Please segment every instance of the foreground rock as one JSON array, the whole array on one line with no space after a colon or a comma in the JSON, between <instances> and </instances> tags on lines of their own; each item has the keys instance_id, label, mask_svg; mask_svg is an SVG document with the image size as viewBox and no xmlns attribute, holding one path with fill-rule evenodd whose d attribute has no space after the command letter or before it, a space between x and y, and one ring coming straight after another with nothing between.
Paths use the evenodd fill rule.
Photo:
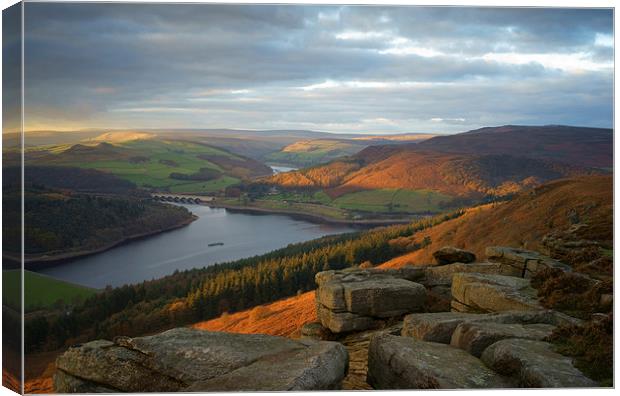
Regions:
<instances>
[{"instance_id":1,"label":"foreground rock","mask_svg":"<svg viewBox=\"0 0 620 396\"><path fill-rule=\"evenodd\" d=\"M338 343L307 340L295 341L281 337L211 332L185 328L177 328L157 335L137 338L120 338L113 342L100 340L71 348L57 359L57 371L54 377L54 389L58 393L121 392L165 392L188 391L196 392L219 391L264 391L340 389L341 383L347 371L348 356L345 348Z\"/></svg>"},{"instance_id":2,"label":"foreground rock","mask_svg":"<svg viewBox=\"0 0 620 396\"><path fill-rule=\"evenodd\" d=\"M419 341L412 338L387 335L372 337L368 354L368 383L376 389L460 389L483 388L501 388L511 386L503 377L486 367L482 361L462 350L443 344Z\"/></svg>"},{"instance_id":3,"label":"foreground rock","mask_svg":"<svg viewBox=\"0 0 620 396\"><path fill-rule=\"evenodd\" d=\"M452 342L453 334L460 325L465 324L484 323L529 325L538 324L549 325L549 329L560 325L568 325L579 324L581 321L558 312L550 310L541 310L537 311L509 311L500 313L478 314L454 312L420 313L408 315L404 318L402 335L415 338L419 340L442 343L448 344ZM521 338L529 338L525 336Z\"/></svg>"},{"instance_id":4,"label":"foreground rock","mask_svg":"<svg viewBox=\"0 0 620 396\"><path fill-rule=\"evenodd\" d=\"M531 287L529 280L510 276L470 273L458 273L453 275L451 292L453 300L451 304L453 310L461 312L489 312L516 311L539 310L543 308L537 298L537 291Z\"/></svg>"},{"instance_id":5,"label":"foreground rock","mask_svg":"<svg viewBox=\"0 0 620 396\"><path fill-rule=\"evenodd\" d=\"M425 272L425 277L423 281L425 286L430 287L442 285L451 286L454 274L459 273L476 273L489 274L510 275L510 273L504 273L504 266L499 263L472 263L468 264L460 263L454 263L446 265L428 267L424 268Z\"/></svg>"},{"instance_id":6,"label":"foreground rock","mask_svg":"<svg viewBox=\"0 0 620 396\"><path fill-rule=\"evenodd\" d=\"M464 250L453 247L444 247L433 253L433 257L439 265L444 265L458 262L461 263L470 263L475 261L476 257L474 253Z\"/></svg>"},{"instance_id":7,"label":"foreground rock","mask_svg":"<svg viewBox=\"0 0 620 396\"><path fill-rule=\"evenodd\" d=\"M379 330L369 330L348 334L340 340L347 350L349 354L349 370L347 375L343 381L343 390L370 390L373 388L367 383L368 363L368 352L370 341L373 337L387 334L398 335L402 332L402 323L398 323Z\"/></svg>"},{"instance_id":8,"label":"foreground rock","mask_svg":"<svg viewBox=\"0 0 620 396\"><path fill-rule=\"evenodd\" d=\"M597 383L588 378L572 365L572 359L554 352L551 344L545 342L519 339L507 339L495 343L486 349L482 355L482 359L487 366L500 373L514 376L518 381L520 387L537 388L578 387L596 387Z\"/></svg>"},{"instance_id":9,"label":"foreground rock","mask_svg":"<svg viewBox=\"0 0 620 396\"><path fill-rule=\"evenodd\" d=\"M485 349L495 342L505 339L514 338L537 340L543 340L551 335L551 334L556 327L548 324L510 324L486 322L466 322L458 325L453 334L450 343L451 345L465 350L474 356L480 357Z\"/></svg>"},{"instance_id":10,"label":"foreground rock","mask_svg":"<svg viewBox=\"0 0 620 396\"><path fill-rule=\"evenodd\" d=\"M566 272L571 270L570 266L536 252L527 250L507 247L492 246L494 247L487 247L485 252L489 261L500 263L506 266L505 274L526 278L530 278L537 272L547 268L557 268Z\"/></svg>"},{"instance_id":11,"label":"foreground rock","mask_svg":"<svg viewBox=\"0 0 620 396\"><path fill-rule=\"evenodd\" d=\"M397 277L393 273L374 270L351 270L347 271L329 271L318 273L315 279L318 286L316 294L317 315L322 325L334 333L339 333L364 330L380 326L385 319L423 310L426 302L426 289L421 284Z\"/></svg>"}]
</instances>

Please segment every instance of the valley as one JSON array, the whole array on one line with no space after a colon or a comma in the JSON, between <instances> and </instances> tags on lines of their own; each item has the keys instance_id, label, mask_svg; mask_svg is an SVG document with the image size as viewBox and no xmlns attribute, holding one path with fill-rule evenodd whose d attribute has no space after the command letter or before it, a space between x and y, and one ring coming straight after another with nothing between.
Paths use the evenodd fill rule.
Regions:
<instances>
[{"instance_id":1,"label":"valley","mask_svg":"<svg viewBox=\"0 0 620 396\"><path fill-rule=\"evenodd\" d=\"M2 175L2 385L19 394L103 394L350 391L577 389L613 392L615 385L615 181L615 7L610 0L595 5L487 6L300 4L85 2L22 1L3 10Z\"/></svg>"},{"instance_id":2,"label":"valley","mask_svg":"<svg viewBox=\"0 0 620 396\"><path fill-rule=\"evenodd\" d=\"M31 389L45 390L50 383L43 373L52 370L46 360L65 350L67 343L121 335L136 336L182 326L239 333L260 333L299 337L305 324L318 320L313 298L316 272L360 266L394 269L431 262L433 252L447 245L469 249L480 257L490 244L539 249L546 235L564 230L576 221L588 223L588 238L596 239L600 247L587 259L606 260L614 253L609 243L610 177L602 159L612 155L606 150L595 151L581 162L544 159L483 150L479 153L453 152L443 141L441 151L427 147L435 138L414 143L409 141L372 144L307 167L297 158L297 163L268 161L264 145L253 146L251 140L236 153L234 141L193 134L174 139L151 133L105 133L70 144L29 147L26 156L27 204L32 208L29 232L32 265L44 258L54 263L28 275L30 285L45 281L53 295L43 296L53 304L39 306L40 296L32 296L27 324L30 357L41 369L32 375ZM69 239L55 240L60 225L44 220L61 207L75 212L72 218L87 219L63 226ZM151 194L205 196L205 205L174 205L152 201ZM609 279L606 266L566 260L576 268L605 282ZM276 137L261 136L261 142L270 141L275 151L294 144L276 133ZM103 224L88 218L92 206L110 212ZM105 252L60 262L55 259L98 249ZM116 243L146 232L153 235L120 245ZM445 301L434 295L432 307L445 307ZM369 386L356 377L346 386ZM296 147L307 147L304 135ZM457 134L454 145L462 144ZM69 310L67 318L58 313ZM54 334L41 330L55 328Z\"/></svg>"}]
</instances>

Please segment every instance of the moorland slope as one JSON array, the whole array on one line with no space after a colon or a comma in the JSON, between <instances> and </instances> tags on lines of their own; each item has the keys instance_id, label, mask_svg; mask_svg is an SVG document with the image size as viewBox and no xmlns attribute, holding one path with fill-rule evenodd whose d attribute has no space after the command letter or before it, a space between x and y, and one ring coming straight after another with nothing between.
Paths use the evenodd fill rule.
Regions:
<instances>
[{"instance_id":1,"label":"moorland slope","mask_svg":"<svg viewBox=\"0 0 620 396\"><path fill-rule=\"evenodd\" d=\"M586 233L580 237L610 244L613 233L613 192L611 176L589 176L555 181L519 194L510 201L484 205L468 209L463 215L418 232L410 237L398 238L391 243L410 244L426 240L430 242L426 246L418 244L419 249L392 259L380 265L379 268L398 268L408 265L425 265L433 262L432 253L444 246L466 247L480 258L485 258L485 247L497 245L526 248L536 250L542 248L542 238L553 231L564 229L575 222L587 224ZM310 322L316 319L314 292L304 294L195 324L195 327L208 330L293 336L299 336L299 327L291 325L298 322L295 318L305 318Z\"/></svg>"}]
</instances>

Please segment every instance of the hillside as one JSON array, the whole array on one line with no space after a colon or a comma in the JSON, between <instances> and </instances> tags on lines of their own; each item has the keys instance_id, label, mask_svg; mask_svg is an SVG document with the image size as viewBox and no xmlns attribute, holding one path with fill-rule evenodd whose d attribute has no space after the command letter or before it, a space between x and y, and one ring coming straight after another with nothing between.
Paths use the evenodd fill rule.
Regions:
<instances>
[{"instance_id":1,"label":"hillside","mask_svg":"<svg viewBox=\"0 0 620 396\"><path fill-rule=\"evenodd\" d=\"M316 321L315 300L315 292L307 292L297 296L277 301L273 303L258 306L250 310L224 315L212 320L197 323L191 326L203 330L253 334L264 334L294 337L299 337L299 329L306 323Z\"/></svg>"},{"instance_id":2,"label":"hillside","mask_svg":"<svg viewBox=\"0 0 620 396\"><path fill-rule=\"evenodd\" d=\"M480 257L484 257L484 247L495 245L518 247L536 250L542 249L541 241L543 236L556 229L564 229L576 222L584 222L590 224L588 239L601 240L611 242L613 237L612 219L613 213L613 191L612 176L594 176L555 181L521 194L511 201L497 204L491 204L471 209L461 217L441 224L416 234L412 239L421 240L430 236L431 244L419 250L391 260L383 264L382 267L395 268L408 264L420 264L433 262L431 253L443 246L452 246L466 248Z\"/></svg>"},{"instance_id":3,"label":"hillside","mask_svg":"<svg viewBox=\"0 0 620 396\"><path fill-rule=\"evenodd\" d=\"M504 155L485 155L455 154L421 150L416 147L377 146L368 148L353 156L324 165L275 175L266 180L267 183L290 188L325 188L330 196L338 196L355 191L381 189L402 189L415 190L426 189L454 196L479 197L486 195L500 196L514 193L520 190L552 179L589 173L587 169L551 161Z\"/></svg>"},{"instance_id":4,"label":"hillside","mask_svg":"<svg viewBox=\"0 0 620 396\"><path fill-rule=\"evenodd\" d=\"M24 252L27 267L102 251L128 240L184 226L196 219L186 208L151 201L149 195L135 188L134 184L110 174L95 170L61 166L38 166L26 165L24 175L25 185L21 185L21 173L19 167L6 167L3 171L3 204L7 208L19 208L23 197L24 203ZM16 209L4 212L3 231L3 258L7 262L18 262L22 239L20 211Z\"/></svg>"},{"instance_id":5,"label":"hillside","mask_svg":"<svg viewBox=\"0 0 620 396\"><path fill-rule=\"evenodd\" d=\"M498 127L488 127L448 136L438 136L420 143L420 147L427 150L434 150L453 153L525 155L532 158L554 160L579 166L609 168L613 167L613 133L612 129L578 127L557 125L539 126L525 126L507 125Z\"/></svg>"},{"instance_id":6,"label":"hillside","mask_svg":"<svg viewBox=\"0 0 620 396\"><path fill-rule=\"evenodd\" d=\"M426 236L430 237L430 244L416 251L391 259L378 267L385 268L398 268L408 264L420 265L434 262L431 253L446 245L465 248L473 252L481 259L485 258L484 250L486 246L497 245L541 249L541 238L553 231L565 229L575 221L588 224L588 234L582 237L611 242L613 227L613 192L611 176L593 176L555 181L519 194L511 201L486 205L468 209L464 215L441 223L416 233L412 237L398 238L398 244L423 241ZM193 326L203 329L244 333L261 333L293 336L297 334L290 322L299 322L296 318L307 318L307 322L313 321L316 314L313 293L309 292L301 295L199 323Z\"/></svg>"},{"instance_id":7,"label":"hillside","mask_svg":"<svg viewBox=\"0 0 620 396\"><path fill-rule=\"evenodd\" d=\"M279 151L270 154L265 157L266 160L277 163L288 164L296 166L309 166L330 161L336 158L354 154L365 148L369 144L362 141L343 139L312 139L310 140L303 140L295 142L284 147Z\"/></svg>"},{"instance_id":8,"label":"hillside","mask_svg":"<svg viewBox=\"0 0 620 396\"><path fill-rule=\"evenodd\" d=\"M337 158L356 154L368 146L376 145L415 143L430 139L436 135L426 134L402 134L400 135L355 135L351 136L341 135L331 138L309 139L297 141L284 147L278 151L265 156L266 161L292 165L300 167L312 166L331 161Z\"/></svg>"},{"instance_id":9,"label":"hillside","mask_svg":"<svg viewBox=\"0 0 620 396\"><path fill-rule=\"evenodd\" d=\"M155 137L155 135L151 133L142 132L136 131L116 131L104 133L90 140L98 142L118 143L135 140L140 140L151 139Z\"/></svg>"},{"instance_id":10,"label":"hillside","mask_svg":"<svg viewBox=\"0 0 620 396\"><path fill-rule=\"evenodd\" d=\"M198 142L179 140L165 140L154 138L151 134L128 133L118 133L102 134L95 140L71 145L45 146L33 147L26 150L26 164L31 165L43 165L66 166L98 170L109 173L147 189L177 193L211 193L219 191L242 180L250 179L271 174L271 169L257 160L232 153L224 149ZM101 139L111 139L112 143L108 141L101 141Z\"/></svg>"}]
</instances>

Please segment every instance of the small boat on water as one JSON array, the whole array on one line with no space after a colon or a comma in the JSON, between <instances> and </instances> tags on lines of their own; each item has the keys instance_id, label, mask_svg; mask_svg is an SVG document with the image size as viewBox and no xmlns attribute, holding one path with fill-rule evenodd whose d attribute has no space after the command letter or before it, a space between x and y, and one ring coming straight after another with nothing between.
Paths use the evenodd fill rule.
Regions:
<instances>
[{"instance_id":1,"label":"small boat on water","mask_svg":"<svg viewBox=\"0 0 620 396\"><path fill-rule=\"evenodd\" d=\"M222 242L217 242L213 243L209 243L208 245L209 247L216 246L222 246L225 244Z\"/></svg>"}]
</instances>

